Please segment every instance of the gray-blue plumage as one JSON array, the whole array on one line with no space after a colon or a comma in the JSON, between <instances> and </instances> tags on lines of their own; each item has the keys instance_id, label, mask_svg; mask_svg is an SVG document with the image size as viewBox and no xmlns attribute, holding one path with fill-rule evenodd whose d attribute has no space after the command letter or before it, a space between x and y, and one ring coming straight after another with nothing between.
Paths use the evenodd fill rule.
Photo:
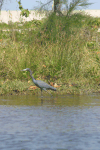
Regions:
<instances>
[{"instance_id":1,"label":"gray-blue plumage","mask_svg":"<svg viewBox=\"0 0 100 150\"><path fill-rule=\"evenodd\" d=\"M39 80L35 80L33 76L32 75L32 71L28 68L24 69L20 71L29 71L30 73L30 75L34 84L41 89L41 96L42 94L42 90L45 90L47 92L47 90L51 90L56 91L56 88L53 87L43 81ZM51 93L48 92L50 95Z\"/></svg>"}]
</instances>

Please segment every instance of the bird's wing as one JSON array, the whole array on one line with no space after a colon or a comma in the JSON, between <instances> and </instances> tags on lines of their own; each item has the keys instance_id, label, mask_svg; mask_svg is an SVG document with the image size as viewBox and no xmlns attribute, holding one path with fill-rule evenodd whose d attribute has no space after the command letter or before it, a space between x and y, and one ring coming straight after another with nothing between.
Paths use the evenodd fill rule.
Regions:
<instances>
[{"instance_id":1,"label":"bird's wing","mask_svg":"<svg viewBox=\"0 0 100 150\"><path fill-rule=\"evenodd\" d=\"M36 85L39 87L43 89L48 89L55 90L57 89L53 87L43 81L39 80L36 80Z\"/></svg>"},{"instance_id":2,"label":"bird's wing","mask_svg":"<svg viewBox=\"0 0 100 150\"><path fill-rule=\"evenodd\" d=\"M40 80L36 80L36 83L38 87L43 88L50 88L50 85L46 83L45 82Z\"/></svg>"}]
</instances>

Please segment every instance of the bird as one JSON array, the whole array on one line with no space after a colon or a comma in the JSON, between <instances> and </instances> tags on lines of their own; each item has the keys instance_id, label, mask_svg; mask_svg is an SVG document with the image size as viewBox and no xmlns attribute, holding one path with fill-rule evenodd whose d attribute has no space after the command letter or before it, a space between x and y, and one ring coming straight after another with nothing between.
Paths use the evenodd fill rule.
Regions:
<instances>
[{"instance_id":1,"label":"bird","mask_svg":"<svg viewBox=\"0 0 100 150\"><path fill-rule=\"evenodd\" d=\"M42 90L46 91L48 93L52 96L53 95L46 90L51 90L56 91L56 88L50 85L43 81L39 80L35 80L33 76L32 77L32 72L30 68L27 68L20 71L29 71L30 73L30 75L34 84L41 89L41 97L43 97L42 94Z\"/></svg>"}]
</instances>

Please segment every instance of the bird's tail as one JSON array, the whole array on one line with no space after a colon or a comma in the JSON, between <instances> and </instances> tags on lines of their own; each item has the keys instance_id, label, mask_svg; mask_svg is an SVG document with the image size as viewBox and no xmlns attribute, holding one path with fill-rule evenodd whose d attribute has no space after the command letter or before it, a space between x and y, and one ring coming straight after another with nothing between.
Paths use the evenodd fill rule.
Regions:
<instances>
[{"instance_id":1,"label":"bird's tail","mask_svg":"<svg viewBox=\"0 0 100 150\"><path fill-rule=\"evenodd\" d=\"M49 86L51 87L51 90L56 91L56 87L55 89L53 86Z\"/></svg>"}]
</instances>

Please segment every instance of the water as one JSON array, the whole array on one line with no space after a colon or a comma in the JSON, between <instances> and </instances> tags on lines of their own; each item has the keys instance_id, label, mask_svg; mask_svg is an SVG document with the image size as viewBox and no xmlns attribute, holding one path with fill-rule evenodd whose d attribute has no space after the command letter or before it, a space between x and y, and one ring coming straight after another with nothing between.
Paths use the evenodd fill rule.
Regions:
<instances>
[{"instance_id":1,"label":"water","mask_svg":"<svg viewBox=\"0 0 100 150\"><path fill-rule=\"evenodd\" d=\"M100 95L78 96L69 96L71 95L56 97L52 99L49 97L45 97L41 101L41 97L29 96L30 95L24 96L18 96L0 97L0 150L100 150Z\"/></svg>"}]
</instances>

